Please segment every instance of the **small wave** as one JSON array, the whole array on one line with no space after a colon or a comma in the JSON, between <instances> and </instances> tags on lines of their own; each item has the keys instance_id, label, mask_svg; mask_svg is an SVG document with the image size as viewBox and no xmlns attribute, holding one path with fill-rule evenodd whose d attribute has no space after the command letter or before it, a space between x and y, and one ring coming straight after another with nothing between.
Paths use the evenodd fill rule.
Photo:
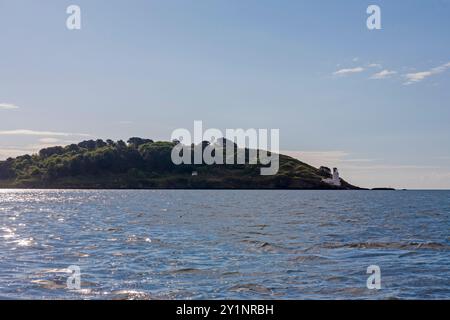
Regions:
<instances>
[{"instance_id":1,"label":"small wave","mask_svg":"<svg viewBox=\"0 0 450 320\"><path fill-rule=\"evenodd\" d=\"M16 237L15 232L16 230L12 228L5 227L1 227L0 230L4 232L4 235L1 236L5 239L10 239Z\"/></svg>"},{"instance_id":2,"label":"small wave","mask_svg":"<svg viewBox=\"0 0 450 320\"><path fill-rule=\"evenodd\" d=\"M222 273L222 276L226 277L229 276L237 276L241 275L241 273L237 271L230 271Z\"/></svg>"},{"instance_id":3,"label":"small wave","mask_svg":"<svg viewBox=\"0 0 450 320\"><path fill-rule=\"evenodd\" d=\"M419 254L415 251L408 251L408 252L398 255L399 258L407 257L410 256Z\"/></svg>"},{"instance_id":4,"label":"small wave","mask_svg":"<svg viewBox=\"0 0 450 320\"><path fill-rule=\"evenodd\" d=\"M301 263L310 262L322 261L324 262L329 261L329 259L325 257L318 255L301 255L303 256L299 256L292 259L293 261Z\"/></svg>"},{"instance_id":5,"label":"small wave","mask_svg":"<svg viewBox=\"0 0 450 320\"><path fill-rule=\"evenodd\" d=\"M320 227L333 227L337 225L336 223L330 222L322 222L324 223L320 223L319 226Z\"/></svg>"},{"instance_id":6,"label":"small wave","mask_svg":"<svg viewBox=\"0 0 450 320\"><path fill-rule=\"evenodd\" d=\"M174 274L198 274L207 272L204 270L194 268L180 268L182 269L178 269L170 271L167 273Z\"/></svg>"},{"instance_id":7,"label":"small wave","mask_svg":"<svg viewBox=\"0 0 450 320\"><path fill-rule=\"evenodd\" d=\"M347 277L341 276L331 276L327 278L326 277L326 281L337 282L341 283L348 279Z\"/></svg>"},{"instance_id":8,"label":"small wave","mask_svg":"<svg viewBox=\"0 0 450 320\"><path fill-rule=\"evenodd\" d=\"M90 246L86 246L82 249L87 250L94 250L98 249L99 246L97 245L88 245Z\"/></svg>"},{"instance_id":9,"label":"small wave","mask_svg":"<svg viewBox=\"0 0 450 320\"><path fill-rule=\"evenodd\" d=\"M334 293L338 293L341 297L349 296L354 297L362 297L366 295L367 293L367 289L362 287L345 287L343 288L336 288L332 289L333 294ZM322 288L324 289L319 290L319 292L324 293L329 293L330 289L326 287Z\"/></svg>"},{"instance_id":10,"label":"small wave","mask_svg":"<svg viewBox=\"0 0 450 320\"><path fill-rule=\"evenodd\" d=\"M73 290L75 292L81 295L90 295L97 294L99 293L95 292L91 289L87 289L89 288L85 289Z\"/></svg>"},{"instance_id":11,"label":"small wave","mask_svg":"<svg viewBox=\"0 0 450 320\"><path fill-rule=\"evenodd\" d=\"M124 253L120 252L113 252L111 255L115 257L121 257L125 255Z\"/></svg>"},{"instance_id":12,"label":"small wave","mask_svg":"<svg viewBox=\"0 0 450 320\"><path fill-rule=\"evenodd\" d=\"M153 241L148 237L140 237L133 235L129 237L128 237L126 241L127 243L131 243L144 242L150 243Z\"/></svg>"},{"instance_id":13,"label":"small wave","mask_svg":"<svg viewBox=\"0 0 450 320\"><path fill-rule=\"evenodd\" d=\"M78 252L74 253L74 256L81 258L85 258L90 256L90 254L81 252Z\"/></svg>"},{"instance_id":14,"label":"small wave","mask_svg":"<svg viewBox=\"0 0 450 320\"><path fill-rule=\"evenodd\" d=\"M266 233L255 231L249 231L245 233L248 233L246 234L254 235L258 235L262 236L267 235Z\"/></svg>"},{"instance_id":15,"label":"small wave","mask_svg":"<svg viewBox=\"0 0 450 320\"><path fill-rule=\"evenodd\" d=\"M40 272L43 273L66 273L71 274L72 272L73 271L67 268L63 268L59 269L57 268L53 268L51 269L45 269Z\"/></svg>"},{"instance_id":16,"label":"small wave","mask_svg":"<svg viewBox=\"0 0 450 320\"><path fill-rule=\"evenodd\" d=\"M113 298L113 300L152 300L153 298L149 293L141 291L131 290L117 290L119 291L114 291L112 292Z\"/></svg>"},{"instance_id":17,"label":"small wave","mask_svg":"<svg viewBox=\"0 0 450 320\"><path fill-rule=\"evenodd\" d=\"M31 237L29 238L21 239L13 241L13 242L17 244L17 246L22 247L29 247L34 245L37 243L33 240L35 239Z\"/></svg>"},{"instance_id":18,"label":"small wave","mask_svg":"<svg viewBox=\"0 0 450 320\"><path fill-rule=\"evenodd\" d=\"M344 248L367 249L394 249L415 250L419 249L442 250L449 250L450 248L448 245L434 242L425 242L421 243L417 242L399 243L391 242L392 243L372 242L364 242L360 243L327 243L321 246L324 248L331 249Z\"/></svg>"},{"instance_id":19,"label":"small wave","mask_svg":"<svg viewBox=\"0 0 450 320\"><path fill-rule=\"evenodd\" d=\"M66 282L62 281L57 281L41 279L36 279L38 280L32 280L31 283L35 284L42 288L50 290L64 289L68 287L67 286Z\"/></svg>"},{"instance_id":20,"label":"small wave","mask_svg":"<svg viewBox=\"0 0 450 320\"><path fill-rule=\"evenodd\" d=\"M248 227L252 228L256 228L263 229L269 226L266 224L258 224L256 225L252 225Z\"/></svg>"},{"instance_id":21,"label":"small wave","mask_svg":"<svg viewBox=\"0 0 450 320\"><path fill-rule=\"evenodd\" d=\"M229 288L230 291L241 292L253 292L261 294L268 294L272 295L273 291L270 289L261 285L249 283L250 284L241 284L233 286Z\"/></svg>"},{"instance_id":22,"label":"small wave","mask_svg":"<svg viewBox=\"0 0 450 320\"><path fill-rule=\"evenodd\" d=\"M270 242L265 242L254 240L244 239L246 240L242 240L242 242L251 244L253 248L260 251L278 253L276 252L283 253L295 253L296 251L297 250L287 248L274 244L268 243Z\"/></svg>"},{"instance_id":23,"label":"small wave","mask_svg":"<svg viewBox=\"0 0 450 320\"><path fill-rule=\"evenodd\" d=\"M299 253L299 250L290 248L288 248L278 245L265 242L259 247L262 249L267 252L275 253L279 253L294 254Z\"/></svg>"}]
</instances>

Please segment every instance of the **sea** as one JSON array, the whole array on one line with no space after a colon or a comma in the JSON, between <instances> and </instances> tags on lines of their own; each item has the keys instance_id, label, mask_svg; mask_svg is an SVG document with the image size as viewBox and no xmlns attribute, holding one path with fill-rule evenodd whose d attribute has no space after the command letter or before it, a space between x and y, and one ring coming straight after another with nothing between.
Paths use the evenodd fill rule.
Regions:
<instances>
[{"instance_id":1,"label":"sea","mask_svg":"<svg viewBox=\"0 0 450 320\"><path fill-rule=\"evenodd\" d=\"M2 189L0 193L0 299L157 299L288 299L450 299L450 191L373 191L229 190L18 190Z\"/></svg>"}]
</instances>

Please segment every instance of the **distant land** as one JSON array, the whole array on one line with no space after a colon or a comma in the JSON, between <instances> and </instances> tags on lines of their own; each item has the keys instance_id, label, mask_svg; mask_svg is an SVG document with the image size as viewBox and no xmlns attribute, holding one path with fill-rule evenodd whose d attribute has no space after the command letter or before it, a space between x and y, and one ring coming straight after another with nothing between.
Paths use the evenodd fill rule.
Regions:
<instances>
[{"instance_id":1,"label":"distant land","mask_svg":"<svg viewBox=\"0 0 450 320\"><path fill-rule=\"evenodd\" d=\"M324 167L316 168L286 155L279 155L279 170L276 175L266 176L260 175L261 164L186 165L174 165L171 159L171 150L178 142L153 141L149 139L131 138L127 141L91 140L65 146L58 146L42 149L37 154L21 156L0 161L0 188L85 189L305 189L328 190L356 190L361 188L352 185L341 179L341 186L334 186L322 180L331 177L331 169ZM237 144L234 148L236 157ZM245 149L247 158L249 150Z\"/></svg>"}]
</instances>

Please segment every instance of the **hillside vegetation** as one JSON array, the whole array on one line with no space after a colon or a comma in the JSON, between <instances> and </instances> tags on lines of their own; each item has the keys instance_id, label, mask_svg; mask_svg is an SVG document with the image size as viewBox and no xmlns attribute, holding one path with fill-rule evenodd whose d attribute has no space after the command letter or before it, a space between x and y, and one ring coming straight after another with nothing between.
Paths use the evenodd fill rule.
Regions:
<instances>
[{"instance_id":1,"label":"hillside vegetation","mask_svg":"<svg viewBox=\"0 0 450 320\"><path fill-rule=\"evenodd\" d=\"M344 181L341 187L334 187L322 182L323 178L329 177L329 172L325 170L320 170L288 156L280 155L280 167L278 173L272 176L260 176L261 165L227 165L189 165L185 164L176 165L171 162L171 151L177 142L155 142L149 139L131 138L127 142L107 140L91 140L69 145L64 147L58 146L43 149L37 154L20 156L16 158L10 158L5 161L0 161L0 188L66 188L139 189L160 188L175 189L179 188L198 189L358 189Z\"/></svg>"}]
</instances>

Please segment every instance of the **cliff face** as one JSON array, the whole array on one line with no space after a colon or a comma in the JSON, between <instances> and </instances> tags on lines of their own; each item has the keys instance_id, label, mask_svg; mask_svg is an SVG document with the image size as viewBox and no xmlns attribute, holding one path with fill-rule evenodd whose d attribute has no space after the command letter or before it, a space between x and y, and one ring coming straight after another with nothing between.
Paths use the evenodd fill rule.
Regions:
<instances>
[{"instance_id":1,"label":"cliff face","mask_svg":"<svg viewBox=\"0 0 450 320\"><path fill-rule=\"evenodd\" d=\"M171 150L175 144L171 142L156 142L146 139L134 138L129 140L127 144L121 141L115 142L109 140L85 141L64 147L56 147L44 149L35 155L26 155L0 162L0 188L76 188L123 189L127 188L136 189L158 188L171 189L360 189L342 180L340 186L332 186L322 181L329 176L329 172L323 169L317 169L296 159L280 154L279 172L275 175L269 176L260 175L261 165L174 165L171 160Z\"/></svg>"}]
</instances>

